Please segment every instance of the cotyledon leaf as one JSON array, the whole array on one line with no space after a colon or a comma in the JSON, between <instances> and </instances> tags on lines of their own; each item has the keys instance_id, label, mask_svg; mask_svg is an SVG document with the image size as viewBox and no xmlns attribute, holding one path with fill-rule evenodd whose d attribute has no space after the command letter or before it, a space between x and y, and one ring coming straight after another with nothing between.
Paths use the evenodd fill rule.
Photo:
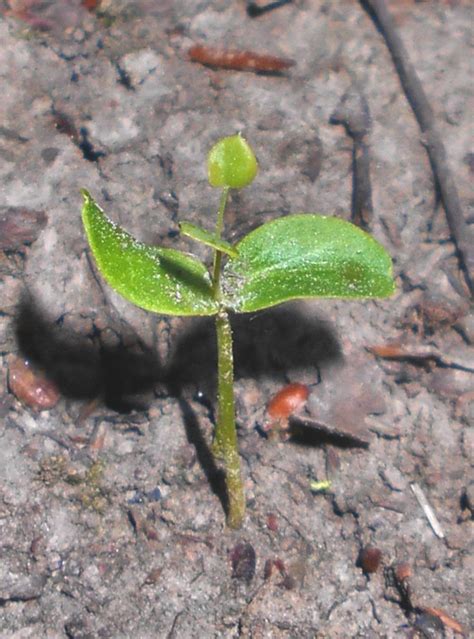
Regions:
<instances>
[{"instance_id":1,"label":"cotyledon leaf","mask_svg":"<svg viewBox=\"0 0 474 639\"><path fill-rule=\"evenodd\" d=\"M217 314L218 306L213 297L209 275L205 266L195 258L176 250L151 246L139 242L132 236L109 219L86 190L82 190L84 201L82 217L88 240L99 270L109 285L125 298L141 308L162 314L205 316Z\"/></svg>"},{"instance_id":2,"label":"cotyledon leaf","mask_svg":"<svg viewBox=\"0 0 474 639\"><path fill-rule=\"evenodd\" d=\"M228 262L223 272L222 283L224 292L223 301L228 308L238 312L251 312L270 307L292 299L321 297L336 298L379 298L391 295L395 289L392 273L392 263L389 254L375 239L354 225L338 218L308 214L296 214L276 219L257 228L237 243L238 257Z\"/></svg>"}]
</instances>

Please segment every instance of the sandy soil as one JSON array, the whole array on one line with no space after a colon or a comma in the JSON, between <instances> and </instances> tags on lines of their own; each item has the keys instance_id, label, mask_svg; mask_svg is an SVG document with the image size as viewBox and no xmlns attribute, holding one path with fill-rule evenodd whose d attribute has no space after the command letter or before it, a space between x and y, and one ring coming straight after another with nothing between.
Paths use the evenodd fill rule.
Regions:
<instances>
[{"instance_id":1,"label":"sandy soil","mask_svg":"<svg viewBox=\"0 0 474 639\"><path fill-rule=\"evenodd\" d=\"M357 1L298 0L252 19L241 1L140 0L92 2L11 0L0 2L0 174L0 637L7 639L168 638L338 639L460 636L456 622L468 633L473 626L474 374L474 323L467 290L420 132L382 37ZM372 118L369 146L374 214L369 229L393 255L398 291L390 300L363 303L331 301L291 304L254 316L235 318L239 436L248 502L248 520L239 532L225 529L221 474L209 455L214 415L214 336L211 322L153 316L131 306L106 287L92 265L80 221L80 187L87 187L113 218L143 240L184 248L207 260L205 249L177 236L177 221L185 219L211 227L219 197L206 181L205 155L217 138L241 130L257 152L261 169L258 180L230 200L226 233L232 240L264 221L291 212L317 212L351 219L353 139L330 119L343 94L354 84L366 98ZM404 2L389 2L401 35L434 109L468 223L474 222L471 186L473 170L472 3L457 1ZM259 427L262 411L271 396L288 381L310 384L309 414L331 426L336 434L316 432L279 443L264 438ZM213 69L188 61L188 47L199 43L292 58L297 64L279 75ZM436 536L410 485L423 489L444 535ZM399 342L409 356L387 361L367 349ZM381 550L380 566L371 574L359 553L368 546ZM325 492L311 491L311 481L331 481ZM21 366L26 357L35 371Z\"/></svg>"}]
</instances>

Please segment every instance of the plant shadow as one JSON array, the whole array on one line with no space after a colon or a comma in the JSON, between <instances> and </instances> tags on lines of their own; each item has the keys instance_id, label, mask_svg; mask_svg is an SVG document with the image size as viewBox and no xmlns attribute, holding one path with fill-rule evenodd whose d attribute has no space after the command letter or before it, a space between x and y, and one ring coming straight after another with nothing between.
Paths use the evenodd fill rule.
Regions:
<instances>
[{"instance_id":1,"label":"plant shadow","mask_svg":"<svg viewBox=\"0 0 474 639\"><path fill-rule=\"evenodd\" d=\"M228 506L224 475L216 464L199 424L198 417L189 401L188 387L199 390L208 397L208 407L213 406L216 389L216 363L217 359L215 329L212 318L199 318L190 322L186 331L177 336L174 352L167 366L163 367L159 361L158 355L137 339L131 347L125 338L123 326L117 330L118 342L116 346L103 345L97 328L89 334L80 334L65 328L61 319L53 323L34 298L25 295L20 301L16 318L15 330L20 354L40 368L66 398L81 400L101 399L105 406L120 413L146 409L147 405L136 398L148 392L148 404L159 384L171 396L178 398L188 441L194 446L198 461L209 483L211 489L219 498L226 513ZM330 326L316 317L304 316L294 304L284 308L279 307L254 315L233 316L232 321L234 335L235 377L269 378L300 369L315 368L325 361L341 359L341 351L336 337Z\"/></svg>"},{"instance_id":2,"label":"plant shadow","mask_svg":"<svg viewBox=\"0 0 474 639\"><path fill-rule=\"evenodd\" d=\"M260 313L231 316L234 343L235 378L271 379L280 375L307 371L313 369L316 380L318 367L325 363L342 360L342 351L335 332L328 322L302 312L298 304L288 304L283 307L276 307ZM185 387L190 387L211 399L215 397L217 381L217 356L215 330L212 318L200 318L193 321L186 332L178 336L172 357L166 371L166 377L169 390L174 395L181 395Z\"/></svg>"},{"instance_id":3,"label":"plant shadow","mask_svg":"<svg viewBox=\"0 0 474 639\"><path fill-rule=\"evenodd\" d=\"M330 433L326 429L323 423L320 428L316 428L306 425L303 420L296 418L291 418L290 423L289 434L291 443L297 446L301 446L307 448L318 448L330 445L335 446L340 449L352 449L356 448L365 449L369 448L369 443L363 439L341 431L337 432L334 428Z\"/></svg>"},{"instance_id":4,"label":"plant shadow","mask_svg":"<svg viewBox=\"0 0 474 639\"><path fill-rule=\"evenodd\" d=\"M258 314L235 316L231 318L234 342L235 378L272 379L284 373L313 370L315 379L318 378L317 367L321 364L342 359L342 352L336 336L330 325L319 318L305 314L295 304L274 308ZM165 375L166 383L169 393L179 398L189 442L194 444L199 461L214 493L219 497L226 513L228 505L224 476L216 466L213 456L199 428L199 422L191 404L185 399L198 394L201 402L206 406L212 419L215 402L217 381L217 355L215 330L213 318L199 318L190 321L187 330L177 336L175 347ZM308 438L307 446L320 446L324 441Z\"/></svg>"},{"instance_id":5,"label":"plant shadow","mask_svg":"<svg viewBox=\"0 0 474 639\"><path fill-rule=\"evenodd\" d=\"M30 295L24 295L19 303L15 322L15 333L20 354L38 368L56 385L63 397L80 400L92 400L100 397L106 407L121 413L127 413L133 410L142 410L146 407L136 396L151 391L163 375L157 356L141 342L137 340L133 347L127 345L117 332L117 345L109 346L101 342L99 332L95 329L88 335L76 333L64 327L62 317L54 323L49 319L40 306Z\"/></svg>"},{"instance_id":6,"label":"plant shadow","mask_svg":"<svg viewBox=\"0 0 474 639\"><path fill-rule=\"evenodd\" d=\"M229 510L229 502L227 492L224 472L217 465L200 427L198 417L189 402L183 398L179 398L179 402L188 441L195 449L198 462L205 475L211 489L218 498L227 517Z\"/></svg>"}]
</instances>

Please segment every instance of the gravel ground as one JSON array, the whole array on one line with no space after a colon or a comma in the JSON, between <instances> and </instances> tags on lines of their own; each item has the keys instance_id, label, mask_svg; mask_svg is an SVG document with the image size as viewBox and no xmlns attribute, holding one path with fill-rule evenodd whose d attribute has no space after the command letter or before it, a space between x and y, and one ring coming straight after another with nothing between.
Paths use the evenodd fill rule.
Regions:
<instances>
[{"instance_id":1,"label":"gravel ground","mask_svg":"<svg viewBox=\"0 0 474 639\"><path fill-rule=\"evenodd\" d=\"M0 2L0 174L0 637L7 639L164 638L345 638L454 637L472 630L474 473L474 322L469 297L420 133L385 44L369 15L355 1L298 0L252 19L242 2L124 0L95 2L12 0ZM317 212L351 219L353 140L330 119L345 92L353 85L365 95L372 117L369 147L374 215L369 229L393 256L398 292L389 300L362 303L330 301L290 304L257 315L234 318L239 433L249 512L242 530L225 529L221 474L209 455L213 424L215 350L211 322L150 315L123 301L100 280L89 257L80 219L80 187L87 187L110 215L140 239L188 250L207 260L206 249L176 236L179 218L211 226L218 201L205 176L205 153L218 138L241 130L256 151L261 169L257 181L231 198L226 236L233 240L264 221L292 212ZM467 1L392 1L388 4L434 110L468 223L473 224L472 49L473 5ZM289 381L311 385L307 411L335 432L296 433L287 443L265 440L258 427L268 398ZM214 69L189 61L188 48L197 42L291 58L297 63L281 75ZM445 536L436 536L410 485L422 488ZM367 349L397 343L408 356L388 360ZM311 491L313 480L332 482L326 492Z\"/></svg>"}]
</instances>

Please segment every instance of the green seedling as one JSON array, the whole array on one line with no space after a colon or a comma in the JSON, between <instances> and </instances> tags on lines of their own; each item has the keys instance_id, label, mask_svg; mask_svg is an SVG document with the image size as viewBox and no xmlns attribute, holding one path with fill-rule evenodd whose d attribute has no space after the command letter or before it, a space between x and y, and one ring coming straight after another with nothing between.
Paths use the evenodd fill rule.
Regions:
<instances>
[{"instance_id":1,"label":"green seedling","mask_svg":"<svg viewBox=\"0 0 474 639\"><path fill-rule=\"evenodd\" d=\"M243 137L234 134L217 142L210 151L207 164L210 185L222 188L215 229L211 232L188 222L181 222L180 229L183 234L209 247L212 251L212 264L210 269L193 256L174 249L151 246L141 243L107 217L88 192L83 190L84 202L82 217L88 240L100 272L112 288L137 306L156 313L185 316L215 316L218 357L218 414L212 449L214 456L224 466L228 499L227 524L234 528L241 527L245 513L245 502L236 434L233 379L233 344L229 313L246 313L262 310L290 300L321 297L355 299L387 297L394 292L391 259L383 247L369 235L350 223L337 218L305 213L285 216L262 225L233 245L223 240L224 215L230 189L240 189L250 184L257 174L258 164L252 149Z\"/></svg>"}]
</instances>

